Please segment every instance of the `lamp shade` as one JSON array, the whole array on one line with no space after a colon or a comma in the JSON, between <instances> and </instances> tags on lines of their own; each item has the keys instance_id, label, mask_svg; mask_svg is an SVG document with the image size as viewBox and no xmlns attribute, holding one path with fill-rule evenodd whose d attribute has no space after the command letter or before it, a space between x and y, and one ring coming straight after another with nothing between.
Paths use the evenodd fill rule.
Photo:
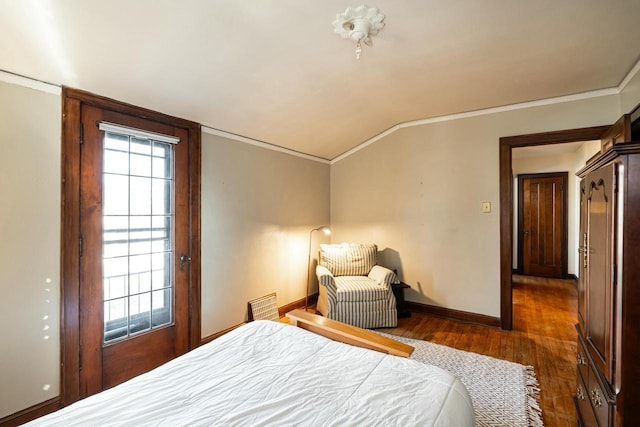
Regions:
<instances>
[{"instance_id":1,"label":"lamp shade","mask_svg":"<svg viewBox=\"0 0 640 427\"><path fill-rule=\"evenodd\" d=\"M327 226L323 226L313 230L316 231L316 230L319 231L323 232L326 235L330 235L331 233L331 229Z\"/></svg>"}]
</instances>

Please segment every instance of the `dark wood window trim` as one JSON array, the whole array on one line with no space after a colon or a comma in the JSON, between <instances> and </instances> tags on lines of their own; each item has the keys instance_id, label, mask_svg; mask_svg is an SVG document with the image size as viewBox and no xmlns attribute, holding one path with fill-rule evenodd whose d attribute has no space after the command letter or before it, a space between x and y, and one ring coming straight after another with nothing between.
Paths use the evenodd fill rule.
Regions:
<instances>
[{"instance_id":1,"label":"dark wood window trim","mask_svg":"<svg viewBox=\"0 0 640 427\"><path fill-rule=\"evenodd\" d=\"M189 161L191 185L190 198L191 275L189 289L189 349L197 347L201 340L201 221L200 216L201 194L201 130L199 124L127 104L79 90L63 87L62 94L62 174L61 207L62 220L61 227L61 317L60 321L61 351L61 388L60 399L61 405L65 406L78 400L80 395L79 384L80 353L79 336L79 266L80 241L79 237L80 223L80 142L81 105L89 105L185 129L189 135Z\"/></svg>"},{"instance_id":2,"label":"dark wood window trim","mask_svg":"<svg viewBox=\"0 0 640 427\"><path fill-rule=\"evenodd\" d=\"M513 215L512 148L594 140L599 140L601 136L611 125L592 127L541 133L515 136L502 137L499 141L499 174L500 196L500 318L501 328L505 330L512 330L512 303L511 280L512 275Z\"/></svg>"}]
</instances>

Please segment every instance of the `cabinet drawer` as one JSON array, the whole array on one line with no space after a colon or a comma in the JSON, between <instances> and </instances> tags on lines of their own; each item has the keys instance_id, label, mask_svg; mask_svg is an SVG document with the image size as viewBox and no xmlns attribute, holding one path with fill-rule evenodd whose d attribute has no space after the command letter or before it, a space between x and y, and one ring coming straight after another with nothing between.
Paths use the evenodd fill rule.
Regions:
<instances>
[{"instance_id":1,"label":"cabinet drawer","mask_svg":"<svg viewBox=\"0 0 640 427\"><path fill-rule=\"evenodd\" d=\"M577 375L576 388L576 401L578 412L578 419L580 422L581 427L596 427L598 426L594 412L590 403L589 391L583 379L582 375L578 371Z\"/></svg>"},{"instance_id":2,"label":"cabinet drawer","mask_svg":"<svg viewBox=\"0 0 640 427\"><path fill-rule=\"evenodd\" d=\"M582 377L587 381L589 377L588 354L583 341L579 335L577 350L577 362L576 360L578 370Z\"/></svg>"},{"instance_id":3,"label":"cabinet drawer","mask_svg":"<svg viewBox=\"0 0 640 427\"><path fill-rule=\"evenodd\" d=\"M609 426L611 418L614 412L613 409L613 404L608 395L603 389L597 376L593 369L589 370L588 389L587 397L585 395L585 400L590 400L599 425L602 426Z\"/></svg>"}]
</instances>

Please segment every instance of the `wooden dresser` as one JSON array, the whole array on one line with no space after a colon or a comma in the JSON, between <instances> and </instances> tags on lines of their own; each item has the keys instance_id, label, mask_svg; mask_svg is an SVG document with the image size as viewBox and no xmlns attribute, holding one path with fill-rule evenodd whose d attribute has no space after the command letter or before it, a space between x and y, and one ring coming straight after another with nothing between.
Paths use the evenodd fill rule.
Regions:
<instances>
[{"instance_id":1,"label":"wooden dresser","mask_svg":"<svg viewBox=\"0 0 640 427\"><path fill-rule=\"evenodd\" d=\"M577 379L575 400L580 426L640 426L640 143L628 141L640 139L635 130L640 126L640 120L632 114L625 116L613 126L617 137L612 140L606 132L603 136L603 151L577 173L581 179L580 246L580 263L578 291L578 325ZM621 123L625 125L621 137L618 131L621 127Z\"/></svg>"}]
</instances>

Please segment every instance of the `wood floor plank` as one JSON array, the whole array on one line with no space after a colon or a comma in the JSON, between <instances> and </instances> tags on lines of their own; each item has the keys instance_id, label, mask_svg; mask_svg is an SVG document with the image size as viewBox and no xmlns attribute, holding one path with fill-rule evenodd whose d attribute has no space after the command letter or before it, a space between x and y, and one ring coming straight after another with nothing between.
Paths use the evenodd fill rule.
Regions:
<instances>
[{"instance_id":1,"label":"wood floor plank","mask_svg":"<svg viewBox=\"0 0 640 427\"><path fill-rule=\"evenodd\" d=\"M389 333L424 340L515 362L534 366L541 390L540 400L545 426L577 426L576 416L572 398L575 387L576 370L575 359L577 338L574 326L577 321L577 295L574 281L514 276L513 303L514 331L505 331L495 328L440 318L420 313L413 313L412 317L399 319L398 327L382 329Z\"/></svg>"}]
</instances>

